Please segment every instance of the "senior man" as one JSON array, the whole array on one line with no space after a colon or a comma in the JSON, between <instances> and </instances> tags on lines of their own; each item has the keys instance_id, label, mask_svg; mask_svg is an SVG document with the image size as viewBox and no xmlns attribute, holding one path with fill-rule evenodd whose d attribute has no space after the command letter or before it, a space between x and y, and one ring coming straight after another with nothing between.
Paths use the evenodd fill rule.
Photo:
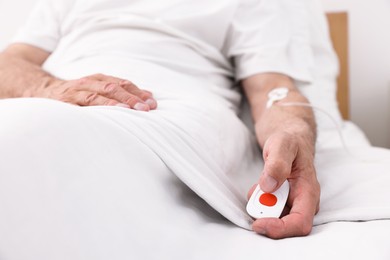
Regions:
<instances>
[{"instance_id":1,"label":"senior man","mask_svg":"<svg viewBox=\"0 0 390 260\"><path fill-rule=\"evenodd\" d=\"M239 110L236 84L242 88L250 104L257 141L263 152L264 169L258 169L260 187L266 192L275 192L287 178L291 187L285 215L281 218L261 219L254 221L253 230L260 234L273 238L281 238L308 235L311 230L314 216L319 209L320 188L316 176L314 161L316 130L313 113L309 108L272 106L267 109L268 95L274 88L287 87L289 91L287 97L277 102L309 102L297 89L295 81L310 81L310 75L305 56L309 55L289 21L283 1L271 0L219 0L215 1L139 0L128 1L122 0L45 0L37 6L28 22L11 44L0 54L0 95L2 99L25 97L48 98L80 106L114 106L147 112L158 111L159 96L154 92L181 91L156 84L146 84L145 70L150 78L162 76L160 81L182 82L183 88L191 81L204 92L220 93L227 102L225 109Z\"/></svg>"}]
</instances>

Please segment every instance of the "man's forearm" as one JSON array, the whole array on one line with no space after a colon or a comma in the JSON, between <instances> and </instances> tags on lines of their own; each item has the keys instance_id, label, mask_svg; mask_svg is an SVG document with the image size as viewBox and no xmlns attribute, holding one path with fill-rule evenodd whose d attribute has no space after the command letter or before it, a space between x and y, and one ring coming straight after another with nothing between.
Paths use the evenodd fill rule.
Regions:
<instances>
[{"instance_id":1,"label":"man's forearm","mask_svg":"<svg viewBox=\"0 0 390 260\"><path fill-rule=\"evenodd\" d=\"M48 85L54 78L46 72L38 65L32 63L21 58L2 53L0 56L0 98L11 98L16 97L31 96L31 92L36 89L42 88Z\"/></svg>"},{"instance_id":2,"label":"man's forearm","mask_svg":"<svg viewBox=\"0 0 390 260\"><path fill-rule=\"evenodd\" d=\"M314 115L312 109L306 107L292 106L273 106L267 109L266 105L268 98L268 94L272 89L283 86L289 88L289 92L286 98L280 101L280 104L292 102L308 103L308 100L302 95L299 92L294 85L293 81L288 77L280 74L268 73L266 74L260 74L243 81L243 86L251 106L252 114L255 124L257 137L260 144L263 148L265 142L270 135L278 131L283 131L287 133L292 134L296 137L301 137L308 142L309 142L314 150L314 145L316 137L316 127Z\"/></svg>"},{"instance_id":3,"label":"man's forearm","mask_svg":"<svg viewBox=\"0 0 390 260\"><path fill-rule=\"evenodd\" d=\"M28 96L32 96L32 93L38 89L47 86L52 81L56 79L50 75L41 68L41 66L50 54L44 50L34 46L26 44L13 44L0 53L0 98L7 98Z\"/></svg>"},{"instance_id":4,"label":"man's forearm","mask_svg":"<svg viewBox=\"0 0 390 260\"><path fill-rule=\"evenodd\" d=\"M4 98L23 97L32 97L49 98L76 105L83 106L119 106L144 111L149 111L157 108L157 103L151 92L139 89L136 85L126 79L100 74L89 75L79 79L67 80L62 80L55 77L44 71L41 66L50 54L44 50L27 44L13 44L0 54L0 99Z\"/></svg>"},{"instance_id":5,"label":"man's forearm","mask_svg":"<svg viewBox=\"0 0 390 260\"><path fill-rule=\"evenodd\" d=\"M300 94L289 77L279 74L268 73L255 75L242 82L248 98L255 123L257 139L262 148L264 164L258 184L263 192L274 193L287 179L290 187L289 196L287 204L288 214L280 218L271 219L261 218L254 222L253 229L258 233L274 238L280 238L307 235L311 232L314 216L319 211L320 191L320 186L318 182L314 163L316 131L315 121L312 109L298 106L282 106L282 104L291 102L308 103L307 99ZM270 107L266 107L269 92L278 87L287 87L289 91L287 96Z\"/></svg>"}]
</instances>

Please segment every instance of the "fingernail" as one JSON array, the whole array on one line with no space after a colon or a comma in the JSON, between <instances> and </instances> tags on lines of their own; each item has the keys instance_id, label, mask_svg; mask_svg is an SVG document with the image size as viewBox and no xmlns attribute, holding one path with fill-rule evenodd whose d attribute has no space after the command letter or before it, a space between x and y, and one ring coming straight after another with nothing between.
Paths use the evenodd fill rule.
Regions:
<instances>
[{"instance_id":1,"label":"fingernail","mask_svg":"<svg viewBox=\"0 0 390 260\"><path fill-rule=\"evenodd\" d=\"M277 181L272 177L267 175L267 176L264 177L262 188L264 192L271 192L275 189L277 185Z\"/></svg>"},{"instance_id":2,"label":"fingernail","mask_svg":"<svg viewBox=\"0 0 390 260\"><path fill-rule=\"evenodd\" d=\"M135 110L142 111L149 111L150 107L149 109L149 105L142 103L137 103L134 107Z\"/></svg>"},{"instance_id":3,"label":"fingernail","mask_svg":"<svg viewBox=\"0 0 390 260\"><path fill-rule=\"evenodd\" d=\"M130 106L126 104L122 103L119 103L114 106L126 108L130 108Z\"/></svg>"},{"instance_id":4,"label":"fingernail","mask_svg":"<svg viewBox=\"0 0 390 260\"><path fill-rule=\"evenodd\" d=\"M157 102L153 99L148 99L144 102L147 104L151 107L155 107L157 104Z\"/></svg>"}]
</instances>

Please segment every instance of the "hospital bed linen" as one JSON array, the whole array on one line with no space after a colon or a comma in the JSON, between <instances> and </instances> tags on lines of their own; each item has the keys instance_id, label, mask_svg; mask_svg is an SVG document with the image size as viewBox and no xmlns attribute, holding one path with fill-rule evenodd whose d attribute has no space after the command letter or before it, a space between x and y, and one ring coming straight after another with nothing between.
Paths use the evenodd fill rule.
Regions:
<instances>
[{"instance_id":1,"label":"hospital bed linen","mask_svg":"<svg viewBox=\"0 0 390 260\"><path fill-rule=\"evenodd\" d=\"M2 210L0 217L0 259L210 259L215 258L236 259L244 257L282 259L289 256L301 259L321 259L378 256L374 259L386 259L389 253L387 244L390 210L388 184L390 180L388 151L371 147L367 144L360 131L349 123L348 133L356 134L347 143L356 142L352 157L340 146L318 148L316 161L319 179L322 185L322 209L316 217L313 233L307 237L275 241L259 236L248 230L251 222L244 209L246 191L239 186L254 181L250 173L241 183L232 183L235 178L208 171L209 166L203 164L211 156L200 146L192 145L191 150L186 147L189 138L183 139L180 132L159 134L165 123L176 129L167 118L180 116L170 108L173 99L160 102L159 116L118 108L96 107L83 108L45 99L16 99L0 101L1 121L7 126L0 129L1 143L2 163L0 167L0 206ZM231 185L236 194L225 188L224 184ZM333 131L334 139L338 139L338 133ZM215 175L207 178L206 173Z\"/></svg>"}]
</instances>

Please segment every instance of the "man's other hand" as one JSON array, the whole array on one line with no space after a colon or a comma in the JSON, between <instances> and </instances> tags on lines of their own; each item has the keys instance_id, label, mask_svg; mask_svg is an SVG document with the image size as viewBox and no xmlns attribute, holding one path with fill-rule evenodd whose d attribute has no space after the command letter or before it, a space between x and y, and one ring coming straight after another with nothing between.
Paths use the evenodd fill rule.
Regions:
<instances>
[{"instance_id":1,"label":"man's other hand","mask_svg":"<svg viewBox=\"0 0 390 260\"><path fill-rule=\"evenodd\" d=\"M29 95L30 96L50 98L77 105L84 106L118 106L143 111L149 111L157 108L157 103L151 92L139 88L130 81L122 79L101 74L97 74L75 80L66 81L56 79L47 86L33 90Z\"/></svg>"}]
</instances>

